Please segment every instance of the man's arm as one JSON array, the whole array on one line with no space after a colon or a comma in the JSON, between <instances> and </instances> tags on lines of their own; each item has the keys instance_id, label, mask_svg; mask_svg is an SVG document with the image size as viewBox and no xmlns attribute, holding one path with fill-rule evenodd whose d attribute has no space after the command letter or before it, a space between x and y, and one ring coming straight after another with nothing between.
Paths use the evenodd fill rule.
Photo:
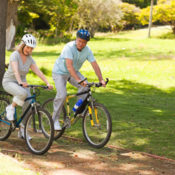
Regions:
<instances>
[{"instance_id":1,"label":"man's arm","mask_svg":"<svg viewBox=\"0 0 175 175\"><path fill-rule=\"evenodd\" d=\"M81 80L79 76L77 74L73 66L73 61L70 59L66 58L66 66L71 76L78 82L82 81ZM82 86L86 87L87 84L86 81L84 81L81 83L81 87Z\"/></svg>"},{"instance_id":2,"label":"man's arm","mask_svg":"<svg viewBox=\"0 0 175 175\"><path fill-rule=\"evenodd\" d=\"M73 61L70 59L66 58L66 66L70 74L77 82L81 81L81 80L77 74L73 66Z\"/></svg>"},{"instance_id":3,"label":"man's arm","mask_svg":"<svg viewBox=\"0 0 175 175\"><path fill-rule=\"evenodd\" d=\"M92 61L94 62L91 62L91 64L99 80L99 82L101 82L104 87L105 85L105 81L103 79L101 71L99 66L96 61Z\"/></svg>"}]
</instances>

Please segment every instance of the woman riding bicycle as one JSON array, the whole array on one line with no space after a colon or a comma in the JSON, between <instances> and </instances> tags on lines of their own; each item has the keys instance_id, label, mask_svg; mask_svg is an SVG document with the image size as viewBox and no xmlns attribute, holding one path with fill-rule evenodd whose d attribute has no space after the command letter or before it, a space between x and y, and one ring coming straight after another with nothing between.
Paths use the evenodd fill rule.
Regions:
<instances>
[{"instance_id":1,"label":"woman riding bicycle","mask_svg":"<svg viewBox=\"0 0 175 175\"><path fill-rule=\"evenodd\" d=\"M48 81L44 75L37 66L31 55L33 50L36 46L36 41L35 37L30 34L25 34L22 38L21 42L17 49L11 54L8 68L4 75L2 82L3 87L5 91L6 91L13 96L12 104L11 104L6 108L7 116L6 116L8 120L13 121L14 119L15 108L17 105L22 106L24 105L24 101L26 97L30 95L30 92L27 86L26 76L30 69L46 83L49 89L53 88L52 84L51 86ZM20 126L20 130L18 134L19 137L24 138L24 128Z\"/></svg>"}]
</instances>

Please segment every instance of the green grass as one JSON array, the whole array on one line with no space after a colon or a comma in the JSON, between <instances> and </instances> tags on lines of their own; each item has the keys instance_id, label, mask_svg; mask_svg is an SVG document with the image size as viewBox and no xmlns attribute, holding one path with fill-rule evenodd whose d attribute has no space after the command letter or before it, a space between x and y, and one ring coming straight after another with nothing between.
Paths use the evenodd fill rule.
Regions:
<instances>
[{"instance_id":1,"label":"green grass","mask_svg":"<svg viewBox=\"0 0 175 175\"><path fill-rule=\"evenodd\" d=\"M95 97L108 108L112 116L113 132L109 144L132 150L147 152L175 159L175 87L175 43L173 39L168 39L164 40L160 38L171 30L167 27L152 28L152 39L147 39L148 30L144 29L135 31L122 32L118 34L97 34L95 38L91 40L88 44L91 48L101 68L104 77L107 77L111 80L106 88L96 89ZM53 83L51 75L51 71L55 61L59 55L64 44L53 46L39 45L34 52L33 56L39 66L45 73L50 82ZM87 63L82 67L81 72L87 77L89 81L98 81L89 63ZM78 124L67 131L69 135L75 136L83 138L81 129L80 122ZM49 97L55 95L55 89L54 91L41 93L39 99L41 102ZM31 73L28 77L28 83L43 83ZM75 92L75 89L68 85L68 92ZM8 51L7 56L7 62L10 54Z\"/></svg>"}]
</instances>

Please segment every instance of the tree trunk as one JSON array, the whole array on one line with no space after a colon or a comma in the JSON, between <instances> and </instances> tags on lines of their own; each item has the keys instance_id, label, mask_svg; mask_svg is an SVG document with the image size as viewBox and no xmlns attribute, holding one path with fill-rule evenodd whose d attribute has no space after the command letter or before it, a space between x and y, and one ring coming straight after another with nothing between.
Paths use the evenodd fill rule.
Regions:
<instances>
[{"instance_id":1,"label":"tree trunk","mask_svg":"<svg viewBox=\"0 0 175 175\"><path fill-rule=\"evenodd\" d=\"M149 27L148 38L152 37L151 36L151 32L152 22L152 18L153 4L154 0L151 0L150 12L149 23Z\"/></svg>"},{"instance_id":2,"label":"tree trunk","mask_svg":"<svg viewBox=\"0 0 175 175\"><path fill-rule=\"evenodd\" d=\"M2 86L2 81L3 75L5 71L5 53L6 37L6 22L7 12L8 0L0 0L0 86Z\"/></svg>"},{"instance_id":3,"label":"tree trunk","mask_svg":"<svg viewBox=\"0 0 175 175\"><path fill-rule=\"evenodd\" d=\"M8 0L7 16L6 29L6 49L8 50L12 50L15 46L15 36L16 32L17 20L17 11L18 1L14 1Z\"/></svg>"}]
</instances>

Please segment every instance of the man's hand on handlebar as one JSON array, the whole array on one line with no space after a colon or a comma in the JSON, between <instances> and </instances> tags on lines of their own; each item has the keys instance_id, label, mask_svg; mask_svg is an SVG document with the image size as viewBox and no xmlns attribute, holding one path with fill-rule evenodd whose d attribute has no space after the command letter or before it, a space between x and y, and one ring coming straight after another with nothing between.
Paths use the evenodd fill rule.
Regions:
<instances>
[{"instance_id":1,"label":"man's hand on handlebar","mask_svg":"<svg viewBox=\"0 0 175 175\"><path fill-rule=\"evenodd\" d=\"M106 88L106 82L103 80L101 80L100 82L104 88L105 86Z\"/></svg>"},{"instance_id":2,"label":"man's hand on handlebar","mask_svg":"<svg viewBox=\"0 0 175 175\"><path fill-rule=\"evenodd\" d=\"M87 82L85 81L87 78L84 79L79 81L78 84L79 84L84 87L88 86L87 85Z\"/></svg>"},{"instance_id":3,"label":"man's hand on handlebar","mask_svg":"<svg viewBox=\"0 0 175 175\"><path fill-rule=\"evenodd\" d=\"M80 83L81 86L86 87L87 86L87 82L85 81L84 81Z\"/></svg>"}]
</instances>

